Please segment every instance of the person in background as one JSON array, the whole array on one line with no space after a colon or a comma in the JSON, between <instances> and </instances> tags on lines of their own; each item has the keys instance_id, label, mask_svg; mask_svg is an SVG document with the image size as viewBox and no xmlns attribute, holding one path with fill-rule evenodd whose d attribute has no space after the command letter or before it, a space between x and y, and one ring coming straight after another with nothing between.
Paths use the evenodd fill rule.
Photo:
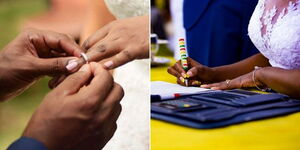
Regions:
<instances>
[{"instance_id":1,"label":"person in background","mask_svg":"<svg viewBox=\"0 0 300 150\"><path fill-rule=\"evenodd\" d=\"M116 121L121 111L120 101L124 95L122 87L115 83L110 73L99 64L95 63L91 63L83 66L76 72L67 77L62 83L50 92L49 92L32 116L20 138L9 146L7 150L63 150L76 149L81 150L83 149L96 150L103 148L108 141L113 135L117 127ZM13 98L23 92L40 78L47 75L52 76L56 74L67 73L71 73L70 68L67 64L71 60L79 56L83 50L77 45L73 39L63 34L48 31L44 31L32 29L28 29L19 35L0 52L0 100L3 101Z\"/></svg>"},{"instance_id":2,"label":"person in background","mask_svg":"<svg viewBox=\"0 0 300 150\"><path fill-rule=\"evenodd\" d=\"M299 81L300 73L300 5L300 0L259 0L248 26L249 35L252 41L259 50L261 52L239 62L227 65L215 67L208 67L188 57L189 69L186 73L182 68L179 61L173 66L168 69L169 73L177 77L179 84L184 84L179 80L186 74L190 77L189 84L191 86L199 86L199 83L202 83L201 87L216 90L223 90L239 88L246 88L253 87L259 90L271 89L277 92L285 94L293 98L300 98L300 83Z\"/></svg>"},{"instance_id":3,"label":"person in background","mask_svg":"<svg viewBox=\"0 0 300 150\"><path fill-rule=\"evenodd\" d=\"M257 3L257 0L244 0L240 1L232 0L201 0L197 1L187 0L181 0L177 1L170 1L175 4L171 4L173 21L177 24L174 26L177 37L182 38L186 37L188 56L206 66L212 67L230 64L241 60L258 53L258 51L249 38L247 30L248 24L251 16ZM173 43L177 44L177 40Z\"/></svg>"}]
</instances>

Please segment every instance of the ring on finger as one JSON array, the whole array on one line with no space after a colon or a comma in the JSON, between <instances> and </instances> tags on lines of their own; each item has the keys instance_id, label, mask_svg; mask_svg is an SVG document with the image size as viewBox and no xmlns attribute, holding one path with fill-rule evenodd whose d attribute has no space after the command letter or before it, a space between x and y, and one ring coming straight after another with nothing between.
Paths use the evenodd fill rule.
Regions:
<instances>
[{"instance_id":1,"label":"ring on finger","mask_svg":"<svg viewBox=\"0 0 300 150\"><path fill-rule=\"evenodd\" d=\"M228 88L230 85L231 80L228 79L225 81Z\"/></svg>"},{"instance_id":2,"label":"ring on finger","mask_svg":"<svg viewBox=\"0 0 300 150\"><path fill-rule=\"evenodd\" d=\"M82 58L84 59L85 63L88 63L89 61L88 57L85 53L81 53Z\"/></svg>"}]
</instances>

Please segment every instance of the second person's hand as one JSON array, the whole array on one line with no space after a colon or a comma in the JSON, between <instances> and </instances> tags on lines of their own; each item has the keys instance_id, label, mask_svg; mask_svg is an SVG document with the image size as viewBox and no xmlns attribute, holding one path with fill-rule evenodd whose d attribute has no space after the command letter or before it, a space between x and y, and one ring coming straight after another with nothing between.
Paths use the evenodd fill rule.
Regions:
<instances>
[{"instance_id":1,"label":"second person's hand","mask_svg":"<svg viewBox=\"0 0 300 150\"><path fill-rule=\"evenodd\" d=\"M113 135L116 129L116 121L121 111L120 101L124 95L123 90L118 84L114 83L111 74L97 63L92 63L83 66L79 71L67 77L61 84L48 94L33 115L26 128L22 136L33 138L44 143L49 150L89 149L90 150L103 148L106 143Z\"/></svg>"}]
</instances>

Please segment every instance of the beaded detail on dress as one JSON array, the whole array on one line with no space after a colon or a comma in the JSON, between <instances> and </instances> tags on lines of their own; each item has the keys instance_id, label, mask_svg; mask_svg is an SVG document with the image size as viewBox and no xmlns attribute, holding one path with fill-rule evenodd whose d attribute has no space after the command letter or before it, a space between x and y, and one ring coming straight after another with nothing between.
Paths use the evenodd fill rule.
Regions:
<instances>
[{"instance_id":1,"label":"beaded detail on dress","mask_svg":"<svg viewBox=\"0 0 300 150\"><path fill-rule=\"evenodd\" d=\"M270 64L275 67L278 67L286 69L300 69L300 0L296 0L296 2L290 1L287 7L280 10L275 6L272 9L266 10L265 5L265 0L259 0L255 10L251 18L248 29L249 35L253 43L264 56L269 59Z\"/></svg>"}]
</instances>

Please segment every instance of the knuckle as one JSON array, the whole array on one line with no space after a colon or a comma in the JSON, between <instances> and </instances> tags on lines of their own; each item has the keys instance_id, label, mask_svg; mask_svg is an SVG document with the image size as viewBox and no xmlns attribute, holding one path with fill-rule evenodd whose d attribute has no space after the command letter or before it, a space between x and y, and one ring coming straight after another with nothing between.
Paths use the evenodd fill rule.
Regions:
<instances>
[{"instance_id":1,"label":"knuckle","mask_svg":"<svg viewBox=\"0 0 300 150\"><path fill-rule=\"evenodd\" d=\"M128 61L135 59L134 58L134 54L133 54L127 50L125 50L121 52L124 57L125 55L125 60Z\"/></svg>"},{"instance_id":2,"label":"knuckle","mask_svg":"<svg viewBox=\"0 0 300 150\"><path fill-rule=\"evenodd\" d=\"M123 98L125 94L124 90L119 84L115 83L114 86L117 90L118 92L118 98L117 96L116 101L120 102L122 98Z\"/></svg>"},{"instance_id":3,"label":"knuckle","mask_svg":"<svg viewBox=\"0 0 300 150\"><path fill-rule=\"evenodd\" d=\"M102 53L106 52L107 48L107 45L104 43L100 43L102 44L97 45L95 49L93 49L97 52Z\"/></svg>"},{"instance_id":4,"label":"knuckle","mask_svg":"<svg viewBox=\"0 0 300 150\"><path fill-rule=\"evenodd\" d=\"M88 39L86 40L85 40L82 46L85 50L88 50L90 47L90 40Z\"/></svg>"}]
</instances>

